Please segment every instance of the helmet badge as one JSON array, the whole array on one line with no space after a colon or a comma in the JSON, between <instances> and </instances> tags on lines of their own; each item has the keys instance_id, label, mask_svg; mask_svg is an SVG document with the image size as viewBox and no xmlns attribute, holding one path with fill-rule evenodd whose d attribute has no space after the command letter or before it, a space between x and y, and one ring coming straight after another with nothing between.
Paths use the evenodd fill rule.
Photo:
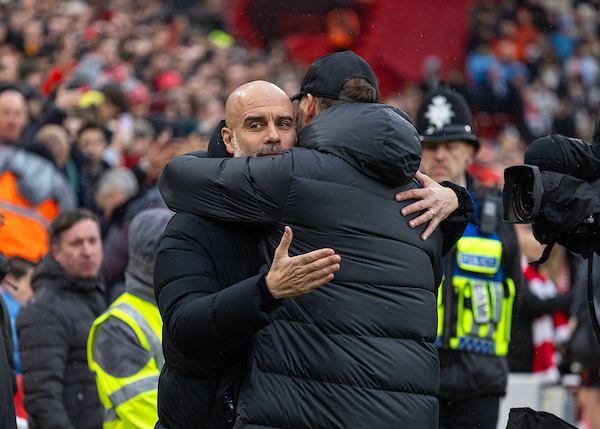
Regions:
<instances>
[{"instance_id":1,"label":"helmet badge","mask_svg":"<svg viewBox=\"0 0 600 429\"><path fill-rule=\"evenodd\" d=\"M437 131L440 131L444 126L452 123L451 118L457 115L452 109L452 104L448 102L447 98L441 95L437 95L432 98L427 111L423 117L427 118L430 125L426 131L426 134L432 134Z\"/></svg>"}]
</instances>

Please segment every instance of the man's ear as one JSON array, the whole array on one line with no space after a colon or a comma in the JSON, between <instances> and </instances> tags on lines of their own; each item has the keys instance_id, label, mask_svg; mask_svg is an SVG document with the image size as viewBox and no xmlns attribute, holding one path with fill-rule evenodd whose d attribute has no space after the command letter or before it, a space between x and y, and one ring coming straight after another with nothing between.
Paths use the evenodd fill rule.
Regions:
<instances>
[{"instance_id":1,"label":"man's ear","mask_svg":"<svg viewBox=\"0 0 600 429\"><path fill-rule=\"evenodd\" d=\"M315 98L311 95L313 94L307 94L306 98L307 97L305 113L305 120L306 124L310 123L317 115L319 113L317 108L317 104Z\"/></svg>"},{"instance_id":2,"label":"man's ear","mask_svg":"<svg viewBox=\"0 0 600 429\"><path fill-rule=\"evenodd\" d=\"M52 257L56 259L56 256L59 250L59 246L55 244L53 244L49 246L49 250Z\"/></svg>"},{"instance_id":3,"label":"man's ear","mask_svg":"<svg viewBox=\"0 0 600 429\"><path fill-rule=\"evenodd\" d=\"M229 128L225 127L224 126L221 130L221 135L226 148L227 152L233 155L234 153L233 134L233 130Z\"/></svg>"},{"instance_id":4,"label":"man's ear","mask_svg":"<svg viewBox=\"0 0 600 429\"><path fill-rule=\"evenodd\" d=\"M14 285L17 281L17 280L16 276L12 273L7 273L4 278L4 280L8 283L6 284L10 284Z\"/></svg>"}]
</instances>

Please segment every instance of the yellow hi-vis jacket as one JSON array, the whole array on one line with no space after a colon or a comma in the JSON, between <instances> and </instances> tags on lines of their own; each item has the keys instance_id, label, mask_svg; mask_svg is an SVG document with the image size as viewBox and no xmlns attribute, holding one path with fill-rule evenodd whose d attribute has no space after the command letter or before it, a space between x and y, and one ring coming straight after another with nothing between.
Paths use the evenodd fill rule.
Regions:
<instances>
[{"instance_id":1,"label":"yellow hi-vis jacket","mask_svg":"<svg viewBox=\"0 0 600 429\"><path fill-rule=\"evenodd\" d=\"M157 410L157 392L159 375L164 362L162 351L162 321L157 305L125 292L99 317L95 321L90 331L87 348L88 363L91 371L95 373L99 396L104 408L103 429L140 428L153 429L158 419ZM102 324L109 318L115 318L124 322L134 331L141 346L148 351L150 356L145 364L136 374L122 376L110 375L121 373L117 370L112 372L105 361L102 367L95 359L94 350L96 337ZM136 352L134 347L131 352ZM141 352L138 347L137 353ZM119 361L113 364L118 365Z\"/></svg>"},{"instance_id":2,"label":"yellow hi-vis jacket","mask_svg":"<svg viewBox=\"0 0 600 429\"><path fill-rule=\"evenodd\" d=\"M470 223L456 246L456 251L445 258L445 264L453 265L446 268L446 273L438 293L438 336L435 344L440 347L492 355L503 356L507 355L510 339L513 303L515 296L515 286L513 280L505 276L502 260L503 247L497 233L487 236L481 235L475 225Z\"/></svg>"}]
</instances>

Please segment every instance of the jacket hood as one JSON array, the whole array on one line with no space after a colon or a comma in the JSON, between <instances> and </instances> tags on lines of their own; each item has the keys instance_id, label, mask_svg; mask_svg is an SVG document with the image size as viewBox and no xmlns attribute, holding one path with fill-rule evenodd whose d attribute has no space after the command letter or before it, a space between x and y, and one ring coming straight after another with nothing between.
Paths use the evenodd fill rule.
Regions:
<instances>
[{"instance_id":1,"label":"jacket hood","mask_svg":"<svg viewBox=\"0 0 600 429\"><path fill-rule=\"evenodd\" d=\"M153 283L154 266L157 252L164 231L168 223L174 214L173 212L167 209L160 208L146 209L134 217L129 228L128 237L129 259L125 274L126 284L126 291L155 303Z\"/></svg>"},{"instance_id":2,"label":"jacket hood","mask_svg":"<svg viewBox=\"0 0 600 429\"><path fill-rule=\"evenodd\" d=\"M222 138L221 133L221 129L225 126L225 122L223 119L214 130L208 145L208 156L211 158L220 158L233 157L227 150Z\"/></svg>"},{"instance_id":3,"label":"jacket hood","mask_svg":"<svg viewBox=\"0 0 600 429\"><path fill-rule=\"evenodd\" d=\"M99 275L89 279L82 279L74 277L66 272L58 262L48 253L38 264L33 274L31 283L34 292L44 286L51 285L56 286L61 288L89 292L96 291L104 291L104 287L102 283Z\"/></svg>"},{"instance_id":4,"label":"jacket hood","mask_svg":"<svg viewBox=\"0 0 600 429\"><path fill-rule=\"evenodd\" d=\"M297 146L333 154L341 157L366 176L392 187L402 186L411 181L419 166L421 158L421 145L417 132L409 118L404 112L392 106L370 103L350 103L332 107L321 112L300 132Z\"/></svg>"}]
</instances>

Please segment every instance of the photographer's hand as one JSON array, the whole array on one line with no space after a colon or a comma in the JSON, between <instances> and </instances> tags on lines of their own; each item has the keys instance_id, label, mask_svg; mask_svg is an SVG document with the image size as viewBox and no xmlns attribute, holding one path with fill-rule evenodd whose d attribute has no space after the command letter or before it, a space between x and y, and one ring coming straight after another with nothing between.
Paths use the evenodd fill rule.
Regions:
<instances>
[{"instance_id":1,"label":"photographer's hand","mask_svg":"<svg viewBox=\"0 0 600 429\"><path fill-rule=\"evenodd\" d=\"M267 287L273 296L277 299L300 296L306 294L319 287L331 281L334 277L333 272L339 270L341 257L335 253L333 249L321 249L293 257L289 257L288 252L293 236L291 228L286 226L280 243L275 252L272 265L265 279Z\"/></svg>"},{"instance_id":2,"label":"photographer's hand","mask_svg":"<svg viewBox=\"0 0 600 429\"><path fill-rule=\"evenodd\" d=\"M430 236L440 223L456 210L459 206L458 198L455 192L450 188L442 186L428 176L420 172L416 172L415 179L424 187L420 189L412 189L398 193L395 197L397 201L402 201L410 199L416 199L417 201L403 208L401 212L404 216L411 214L415 212L425 210L422 214L409 222L409 226L413 228L424 223L429 221L429 224L420 238L424 241Z\"/></svg>"}]
</instances>

